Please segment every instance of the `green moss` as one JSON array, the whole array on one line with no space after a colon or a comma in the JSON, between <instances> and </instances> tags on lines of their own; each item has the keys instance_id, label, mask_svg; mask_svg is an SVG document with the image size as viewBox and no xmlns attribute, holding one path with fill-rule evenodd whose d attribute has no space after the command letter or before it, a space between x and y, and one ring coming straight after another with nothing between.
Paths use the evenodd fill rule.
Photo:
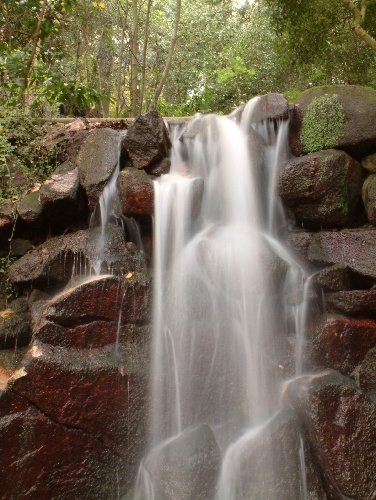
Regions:
<instances>
[{"instance_id":1,"label":"green moss","mask_svg":"<svg viewBox=\"0 0 376 500\"><path fill-rule=\"evenodd\" d=\"M303 119L301 137L304 147L307 152L312 152L335 147L342 133L342 129L344 122L344 112L341 103L339 102L337 94L325 94L312 100L307 109Z\"/></svg>"}]
</instances>

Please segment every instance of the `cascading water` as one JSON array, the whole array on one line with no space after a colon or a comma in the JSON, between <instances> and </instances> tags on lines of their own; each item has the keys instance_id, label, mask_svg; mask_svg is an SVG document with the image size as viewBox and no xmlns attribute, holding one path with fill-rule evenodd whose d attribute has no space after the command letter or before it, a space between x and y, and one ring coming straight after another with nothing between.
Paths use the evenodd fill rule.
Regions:
<instances>
[{"instance_id":1,"label":"cascading water","mask_svg":"<svg viewBox=\"0 0 376 500\"><path fill-rule=\"evenodd\" d=\"M247 495L242 488L241 463L243 453L279 411L280 389L284 381L281 346L290 332L294 338L302 325L302 305L284 305L280 297L302 288L303 274L288 252L275 238L275 231L282 226L282 213L275 194L276 174L280 163L287 157L287 123L252 125L252 111L256 101L249 101L238 124L236 119L211 115L197 118L189 127L189 132L176 139L172 159L171 172L155 183L154 312L151 388L150 452L141 464L136 489L136 499L203 499L215 497L220 500L269 497ZM264 467L273 474L273 465L278 457L264 457ZM303 485L295 498L305 498ZM263 157L254 143L263 145ZM206 472L200 477L199 467Z\"/></svg>"}]
</instances>

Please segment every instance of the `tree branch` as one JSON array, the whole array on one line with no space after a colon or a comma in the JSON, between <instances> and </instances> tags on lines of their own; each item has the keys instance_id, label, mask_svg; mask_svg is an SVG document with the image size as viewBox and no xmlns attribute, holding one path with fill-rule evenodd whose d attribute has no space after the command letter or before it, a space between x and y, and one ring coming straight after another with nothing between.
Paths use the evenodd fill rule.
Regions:
<instances>
[{"instance_id":1,"label":"tree branch","mask_svg":"<svg viewBox=\"0 0 376 500\"><path fill-rule=\"evenodd\" d=\"M361 5L361 10L350 0L340 0L347 10L349 10L354 16L353 23L352 21L354 31L370 48L376 52L376 39L371 36L362 26L365 19L365 15L367 6L367 0L362 0Z\"/></svg>"}]
</instances>

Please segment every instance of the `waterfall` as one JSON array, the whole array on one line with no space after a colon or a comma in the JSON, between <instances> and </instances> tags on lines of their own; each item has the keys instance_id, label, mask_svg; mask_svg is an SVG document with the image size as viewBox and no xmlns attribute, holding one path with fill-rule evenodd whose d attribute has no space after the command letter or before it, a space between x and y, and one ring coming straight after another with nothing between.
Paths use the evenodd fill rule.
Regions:
<instances>
[{"instance_id":1,"label":"waterfall","mask_svg":"<svg viewBox=\"0 0 376 500\"><path fill-rule=\"evenodd\" d=\"M294 344L302 355L303 300L285 301L286 297L304 288L304 272L276 237L286 223L279 200L275 193L279 166L287 157L287 122L252 124L252 115L256 99L247 104L240 119L212 115L196 117L186 131L176 130L171 132L174 142L171 171L155 182L153 337L150 398L151 412L149 452L140 466L135 497L139 499L205 499L232 500L257 497L244 494L240 470L242 458L279 412L281 388L287 379L283 356ZM264 466L272 471L278 456L265 457ZM295 498L305 498L305 492L300 489ZM199 472L200 462L206 471L202 478ZM298 440L297 455L300 462L302 454ZM299 373L303 363L299 358Z\"/></svg>"}]
</instances>

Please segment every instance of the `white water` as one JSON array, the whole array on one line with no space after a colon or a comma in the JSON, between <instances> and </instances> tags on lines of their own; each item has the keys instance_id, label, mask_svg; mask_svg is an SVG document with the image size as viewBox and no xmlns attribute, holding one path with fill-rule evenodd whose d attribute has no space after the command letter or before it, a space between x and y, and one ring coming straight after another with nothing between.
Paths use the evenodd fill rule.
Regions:
<instances>
[{"instance_id":1,"label":"white water","mask_svg":"<svg viewBox=\"0 0 376 500\"><path fill-rule=\"evenodd\" d=\"M251 101L245 108L239 125L232 119L210 115L199 119L197 136L180 141L175 137L171 171L155 183L154 298L150 440L150 453L141 464L135 498L140 499L186 499L208 498L194 487L196 471L186 465L181 490L161 486L161 478L167 474L157 472L171 452L171 444L183 442L186 433L202 424L209 425L222 454L222 467L216 489L217 500L236 500L242 478L239 472L244 450L279 410L281 388L284 378L280 349L289 335L302 356L302 345L304 301L287 304L281 298L303 287L303 273L290 254L275 238L277 232L285 223L281 206L275 194L279 166L287 157L287 123L280 123L277 132L272 124L252 125L252 134L257 130L265 146L262 160L248 153L254 149L249 142L252 113L256 101ZM264 465L271 470L276 457L270 457ZM302 370L301 356L297 361L298 373ZM301 493L297 498L307 498L304 486Z\"/></svg>"}]
</instances>

